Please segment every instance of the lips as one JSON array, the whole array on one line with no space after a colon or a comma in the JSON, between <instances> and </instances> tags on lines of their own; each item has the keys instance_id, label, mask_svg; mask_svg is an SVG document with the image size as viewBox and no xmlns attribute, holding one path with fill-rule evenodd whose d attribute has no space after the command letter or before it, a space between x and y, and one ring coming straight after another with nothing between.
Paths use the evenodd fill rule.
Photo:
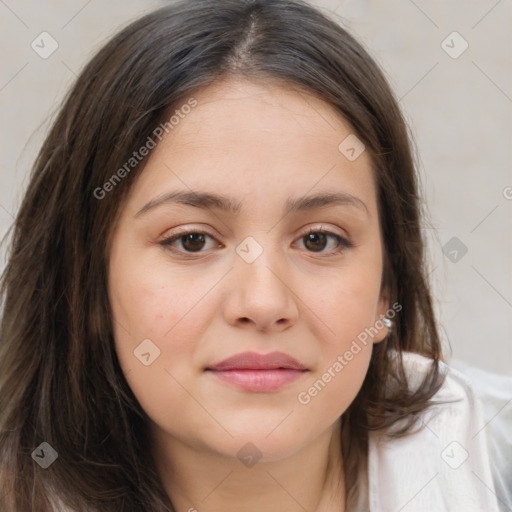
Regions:
<instances>
[{"instance_id":1,"label":"lips","mask_svg":"<svg viewBox=\"0 0 512 512\"><path fill-rule=\"evenodd\" d=\"M309 371L306 367L290 356L281 352L274 352L267 354L260 354L253 352L247 352L233 356L205 369L205 370L224 383L245 391L264 393L276 391L300 378Z\"/></svg>"},{"instance_id":2,"label":"lips","mask_svg":"<svg viewBox=\"0 0 512 512\"><path fill-rule=\"evenodd\" d=\"M241 370L272 370L283 369L306 370L307 368L289 355L281 352L274 352L267 354L259 354L255 352L245 352L226 359L212 366L207 368L207 370L218 371Z\"/></svg>"}]
</instances>

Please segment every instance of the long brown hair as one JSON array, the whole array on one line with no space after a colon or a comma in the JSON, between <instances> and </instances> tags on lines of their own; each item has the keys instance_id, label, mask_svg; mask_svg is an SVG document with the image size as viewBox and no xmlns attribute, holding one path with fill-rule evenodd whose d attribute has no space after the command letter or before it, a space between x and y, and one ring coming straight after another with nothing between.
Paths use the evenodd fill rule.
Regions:
<instances>
[{"instance_id":1,"label":"long brown hair","mask_svg":"<svg viewBox=\"0 0 512 512\"><path fill-rule=\"evenodd\" d=\"M107 183L183 99L220 78L235 74L250 79L273 79L316 95L341 113L364 143L372 159L385 257L381 288L388 292L390 302L403 306L387 339L375 347L366 379L356 399L343 416L343 447L348 487L355 490L358 472L365 463L369 430L387 431L401 420L396 436L410 431L417 413L425 409L443 380L438 369L440 346L427 279L418 182L406 125L383 74L367 52L343 28L304 2L292 0L185 0L154 12L129 25L111 40L83 70L69 94L35 162L28 188L12 230L12 240L1 284L3 307L0 340L0 507L3 512L53 511L52 500L55 495L74 511L159 512L174 510L150 458L145 427L147 418L124 379L114 348L111 312L107 292L107 263L110 236L131 185L144 167L144 160L131 168L102 199L95 192ZM432 369L418 390L409 390L402 361L391 356L404 350L423 354L432 359ZM30 455L44 441L58 453L58 460L44 471ZM386 386L391 375L398 385Z\"/></svg>"}]
</instances>

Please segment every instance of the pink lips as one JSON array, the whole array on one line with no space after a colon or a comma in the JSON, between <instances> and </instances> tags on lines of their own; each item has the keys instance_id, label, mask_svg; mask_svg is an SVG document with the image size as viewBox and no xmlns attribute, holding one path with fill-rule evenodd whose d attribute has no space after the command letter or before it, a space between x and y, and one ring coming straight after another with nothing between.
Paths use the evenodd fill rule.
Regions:
<instances>
[{"instance_id":1,"label":"pink lips","mask_svg":"<svg viewBox=\"0 0 512 512\"><path fill-rule=\"evenodd\" d=\"M267 354L259 354L255 352L245 352L231 357L206 369L221 380L248 391L259 392L265 392L274 391L299 378L309 370L290 356L281 352L274 352Z\"/></svg>"}]
</instances>

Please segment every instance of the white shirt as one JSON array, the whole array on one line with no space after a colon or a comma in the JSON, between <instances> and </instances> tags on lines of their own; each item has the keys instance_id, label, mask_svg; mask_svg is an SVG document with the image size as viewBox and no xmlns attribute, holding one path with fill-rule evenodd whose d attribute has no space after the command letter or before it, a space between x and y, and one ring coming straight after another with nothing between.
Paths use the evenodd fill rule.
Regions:
<instances>
[{"instance_id":1,"label":"white shirt","mask_svg":"<svg viewBox=\"0 0 512 512\"><path fill-rule=\"evenodd\" d=\"M494 512L512 510L509 500L510 488L506 489L505 477L499 464L491 469L487 436L491 429L491 424L498 425L498 415L490 421L484 418L480 402L468 380L456 370L441 362L441 370L446 373L445 383L432 400L451 402L432 406L421 415L425 427L414 433L403 438L385 439L380 433L370 433L367 483L363 485L361 499L356 511L387 512ZM403 357L407 374L411 379L412 386L419 384L423 375L429 370L430 359L408 352ZM512 421L504 444L500 445L512 453ZM512 388L512 378L508 382ZM500 493L497 497L497 486Z\"/></svg>"}]
</instances>

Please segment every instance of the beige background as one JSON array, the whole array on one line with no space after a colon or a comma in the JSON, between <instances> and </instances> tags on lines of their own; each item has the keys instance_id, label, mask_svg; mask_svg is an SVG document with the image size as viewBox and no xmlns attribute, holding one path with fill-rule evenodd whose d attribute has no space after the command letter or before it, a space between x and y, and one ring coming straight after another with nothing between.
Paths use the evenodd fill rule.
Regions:
<instances>
[{"instance_id":1,"label":"beige background","mask_svg":"<svg viewBox=\"0 0 512 512\"><path fill-rule=\"evenodd\" d=\"M508 0L413 0L388 1L380 0L316 0L315 4L336 15L383 66L396 92L414 134L421 159L421 175L433 229L425 228L432 262L432 277L443 338L451 346L454 358L494 372L512 374L512 156L512 30L512 2ZM0 43L3 55L0 77L0 107L2 126L0 166L0 235L4 234L12 221L22 196L28 171L63 95L84 64L114 31L140 15L167 2L152 0L69 0L0 0ZM42 59L31 47L31 43L44 30L58 42L58 48L48 59ZM443 247L454 236L467 247L467 253L456 262L452 262L454 246ZM450 36L445 43L452 54L461 50L466 41L469 46L458 58L452 58L442 48L441 43L455 30L463 37Z\"/></svg>"}]
</instances>

